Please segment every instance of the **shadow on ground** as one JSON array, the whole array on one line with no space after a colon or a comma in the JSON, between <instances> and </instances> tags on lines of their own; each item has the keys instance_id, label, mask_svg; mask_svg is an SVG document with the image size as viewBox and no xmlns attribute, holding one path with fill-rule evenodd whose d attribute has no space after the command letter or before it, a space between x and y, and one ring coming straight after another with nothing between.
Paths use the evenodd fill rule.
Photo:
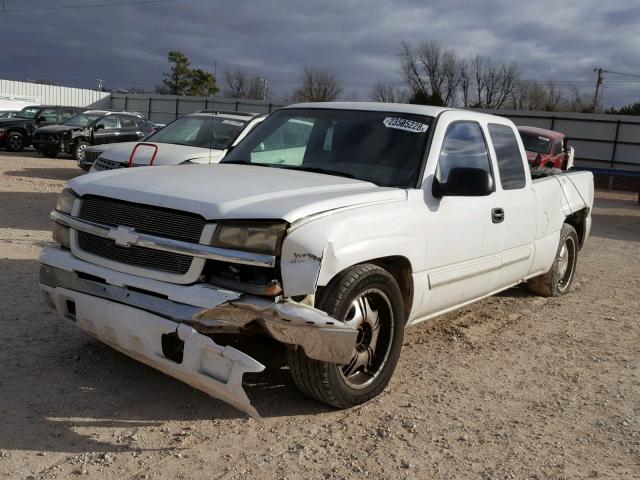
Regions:
<instances>
[{"instance_id":1,"label":"shadow on ground","mask_svg":"<svg viewBox=\"0 0 640 480\"><path fill-rule=\"evenodd\" d=\"M29 178L35 178L49 180L58 180L67 181L77 176L84 174L85 172L79 168L75 169L68 168L64 168L50 168L28 167L21 170L11 171L4 172L4 174L9 176Z\"/></svg>"}]
</instances>

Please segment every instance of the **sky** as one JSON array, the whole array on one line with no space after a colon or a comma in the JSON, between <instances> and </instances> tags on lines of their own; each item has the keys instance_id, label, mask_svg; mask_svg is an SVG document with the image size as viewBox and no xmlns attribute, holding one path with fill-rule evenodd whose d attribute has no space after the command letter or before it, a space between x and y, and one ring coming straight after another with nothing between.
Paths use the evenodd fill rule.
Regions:
<instances>
[{"instance_id":1,"label":"sky","mask_svg":"<svg viewBox=\"0 0 640 480\"><path fill-rule=\"evenodd\" d=\"M105 79L105 88L118 89L134 87L151 90L162 81L162 73L168 70L167 55L170 50L180 50L188 56L193 67L217 72L220 81L225 70L238 67L267 79L276 100L288 97L297 85L303 64L332 69L345 86L344 97L350 100L367 100L373 83L380 81L400 84L403 80L398 55L400 43L432 39L466 58L479 54L519 65L522 79L553 80L566 90L573 84L592 97L595 85L594 68L639 75L635 77L606 73L602 98L604 106L619 106L640 100L640 1L636 0L421 0L342 0L338 1L252 0L171 0L154 3L137 0L4 0L5 11L0 13L0 43L3 47L0 77L13 80L36 79L68 86L95 88L97 78ZM102 4L86 9L79 6Z\"/></svg>"}]
</instances>

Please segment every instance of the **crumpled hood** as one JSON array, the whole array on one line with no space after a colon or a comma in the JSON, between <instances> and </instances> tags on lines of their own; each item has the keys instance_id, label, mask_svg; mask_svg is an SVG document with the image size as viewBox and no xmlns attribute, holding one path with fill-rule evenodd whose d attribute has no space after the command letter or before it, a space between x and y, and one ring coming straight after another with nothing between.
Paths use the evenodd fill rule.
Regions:
<instances>
[{"instance_id":1,"label":"crumpled hood","mask_svg":"<svg viewBox=\"0 0 640 480\"><path fill-rule=\"evenodd\" d=\"M158 148L156 157L154 161L154 166L165 165L178 165L186 161L198 158L210 160L209 163L216 163L223 158L225 151L220 150L189 146L164 143L144 142L127 142L108 149L108 153L105 152L104 157L112 161L128 164L133 150L137 144L144 144L137 148L133 163L138 166L148 166L155 150L153 147L147 145L154 145Z\"/></svg>"},{"instance_id":2,"label":"crumpled hood","mask_svg":"<svg viewBox=\"0 0 640 480\"><path fill-rule=\"evenodd\" d=\"M281 219L292 222L313 214L354 205L406 199L406 191L398 188L380 187L368 182L336 176L266 167L225 164L210 165L190 165L170 167L118 169L94 173L70 180L69 185L80 195L91 194L197 213L209 220L226 219Z\"/></svg>"},{"instance_id":3,"label":"crumpled hood","mask_svg":"<svg viewBox=\"0 0 640 480\"><path fill-rule=\"evenodd\" d=\"M64 125L52 125L48 126L42 127L36 130L36 135L41 134L52 134L64 132L68 131L81 130L87 127L83 127Z\"/></svg>"}]
</instances>

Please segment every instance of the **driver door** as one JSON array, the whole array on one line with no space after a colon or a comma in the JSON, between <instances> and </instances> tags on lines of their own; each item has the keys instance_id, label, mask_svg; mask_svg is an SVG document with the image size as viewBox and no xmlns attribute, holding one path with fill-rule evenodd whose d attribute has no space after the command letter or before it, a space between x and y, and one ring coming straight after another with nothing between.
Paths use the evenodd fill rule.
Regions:
<instances>
[{"instance_id":1,"label":"driver door","mask_svg":"<svg viewBox=\"0 0 640 480\"><path fill-rule=\"evenodd\" d=\"M424 217L419 223L424 229L428 286L422 301L421 316L431 316L489 293L496 289L501 260L500 244L487 232L492 226L492 212L498 204L494 178L492 193L485 196L469 196L461 195L436 198L432 191L432 181L424 181L424 192L427 205ZM435 133L432 151L438 152L436 158L430 158L431 177L427 171L427 179L437 178L440 183L446 182L451 169L457 167L470 167L486 170L493 179L493 170L483 126L477 122L466 119L456 120L457 112L444 113L438 123L440 132ZM442 122L448 117L453 117L449 123ZM437 140L438 135L441 139L439 151Z\"/></svg>"}]
</instances>

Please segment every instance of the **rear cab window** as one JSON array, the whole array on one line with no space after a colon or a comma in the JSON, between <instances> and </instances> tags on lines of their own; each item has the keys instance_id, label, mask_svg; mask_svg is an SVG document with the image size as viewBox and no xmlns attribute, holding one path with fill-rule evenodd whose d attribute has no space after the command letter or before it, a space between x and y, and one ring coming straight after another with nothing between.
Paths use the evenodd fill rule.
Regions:
<instances>
[{"instance_id":1,"label":"rear cab window","mask_svg":"<svg viewBox=\"0 0 640 480\"><path fill-rule=\"evenodd\" d=\"M514 130L508 126L499 124L489 124L488 127L490 137L494 147L501 185L503 190L511 190L524 188L526 184L526 179L522 155L517 140Z\"/></svg>"}]
</instances>

